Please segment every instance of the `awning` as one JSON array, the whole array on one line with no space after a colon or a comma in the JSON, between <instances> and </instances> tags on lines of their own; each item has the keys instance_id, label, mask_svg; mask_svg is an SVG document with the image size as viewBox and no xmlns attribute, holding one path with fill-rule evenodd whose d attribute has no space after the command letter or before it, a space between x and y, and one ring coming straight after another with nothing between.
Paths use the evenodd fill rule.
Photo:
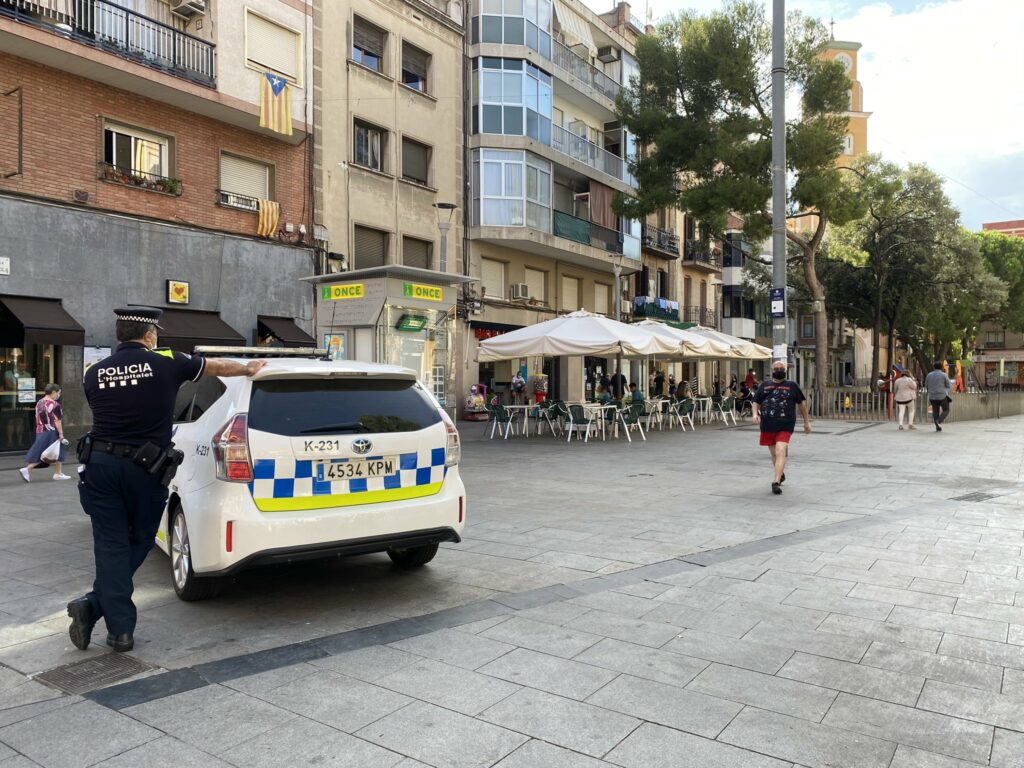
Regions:
<instances>
[{"instance_id":1,"label":"awning","mask_svg":"<svg viewBox=\"0 0 1024 768\"><path fill-rule=\"evenodd\" d=\"M584 44L590 50L591 54L596 54L597 48L588 22L574 11L558 0L554 0L555 15L560 24L570 46L574 43Z\"/></svg>"},{"instance_id":2,"label":"awning","mask_svg":"<svg viewBox=\"0 0 1024 768\"><path fill-rule=\"evenodd\" d=\"M0 295L0 346L21 348L28 344L76 345L80 346L84 345L85 332L83 327L64 310L60 299Z\"/></svg>"},{"instance_id":3,"label":"awning","mask_svg":"<svg viewBox=\"0 0 1024 768\"><path fill-rule=\"evenodd\" d=\"M275 317L259 315L257 319L258 323L257 332L262 339L270 335L288 347L316 347L315 339L297 326L291 318L281 317Z\"/></svg>"},{"instance_id":4,"label":"awning","mask_svg":"<svg viewBox=\"0 0 1024 768\"><path fill-rule=\"evenodd\" d=\"M181 352L192 353L197 345L237 346L246 344L245 338L225 323L217 312L196 310L168 309L164 308L160 324L164 329L158 333L159 344Z\"/></svg>"}]
</instances>

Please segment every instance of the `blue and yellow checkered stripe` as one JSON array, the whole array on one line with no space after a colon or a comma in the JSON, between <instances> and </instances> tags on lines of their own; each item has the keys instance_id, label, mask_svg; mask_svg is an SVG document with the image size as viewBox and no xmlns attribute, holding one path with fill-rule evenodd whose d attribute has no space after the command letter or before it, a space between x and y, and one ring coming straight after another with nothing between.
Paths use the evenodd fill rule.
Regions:
<instances>
[{"instance_id":1,"label":"blue and yellow checkered stripe","mask_svg":"<svg viewBox=\"0 0 1024 768\"><path fill-rule=\"evenodd\" d=\"M249 485L254 502L260 511L271 512L306 510L358 505L424 497L438 493L441 489L446 473L444 448L434 448L398 455L398 469L390 475L373 478L356 478L324 481L317 479L313 460L295 459L256 459L253 464L254 479ZM383 456L366 456L351 461L370 461L383 459ZM335 459L334 463L345 463L350 459Z\"/></svg>"}]
</instances>

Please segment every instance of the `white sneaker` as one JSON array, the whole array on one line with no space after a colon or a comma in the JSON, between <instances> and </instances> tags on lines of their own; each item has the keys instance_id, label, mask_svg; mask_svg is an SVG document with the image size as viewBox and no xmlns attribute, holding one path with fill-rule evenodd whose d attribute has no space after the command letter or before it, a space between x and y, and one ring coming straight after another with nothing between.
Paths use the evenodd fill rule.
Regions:
<instances>
[{"instance_id":1,"label":"white sneaker","mask_svg":"<svg viewBox=\"0 0 1024 768\"><path fill-rule=\"evenodd\" d=\"M28 468L21 468L19 471L22 478L25 482L30 482L30 473Z\"/></svg>"},{"instance_id":2,"label":"white sneaker","mask_svg":"<svg viewBox=\"0 0 1024 768\"><path fill-rule=\"evenodd\" d=\"M65 474L61 473L62 474L54 474L53 476L53 480L69 480L72 478L71 477Z\"/></svg>"}]
</instances>

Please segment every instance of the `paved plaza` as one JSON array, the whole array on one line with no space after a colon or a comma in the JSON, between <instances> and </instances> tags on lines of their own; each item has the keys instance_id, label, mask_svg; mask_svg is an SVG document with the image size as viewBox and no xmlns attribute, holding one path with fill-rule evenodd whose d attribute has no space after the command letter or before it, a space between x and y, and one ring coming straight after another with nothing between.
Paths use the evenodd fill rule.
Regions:
<instances>
[{"instance_id":1,"label":"paved plaza","mask_svg":"<svg viewBox=\"0 0 1024 768\"><path fill-rule=\"evenodd\" d=\"M72 483L53 483L43 471L25 486L8 460L0 471L0 768L298 766L566 768L696 766L703 768L904 768L1024 765L1024 416L899 433L892 424L816 422L814 436L796 435L783 496L771 496L768 456L750 425L656 432L645 442L567 443L548 438L482 440L483 424L464 424L463 476L469 493L467 534L419 572L399 571L383 555L246 572L212 602L185 604L174 597L166 557L155 550L136 579L140 618L133 658L147 666L133 679L71 696L31 678L84 657L103 661L105 646L79 653L69 644L64 604L87 588L93 568L89 528Z\"/></svg>"}]
</instances>

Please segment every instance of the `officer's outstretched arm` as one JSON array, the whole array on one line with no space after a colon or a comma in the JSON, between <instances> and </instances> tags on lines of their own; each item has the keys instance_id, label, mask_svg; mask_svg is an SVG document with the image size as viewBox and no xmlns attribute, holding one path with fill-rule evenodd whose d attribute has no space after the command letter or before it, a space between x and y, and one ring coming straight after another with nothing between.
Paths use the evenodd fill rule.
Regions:
<instances>
[{"instance_id":1,"label":"officer's outstretched arm","mask_svg":"<svg viewBox=\"0 0 1024 768\"><path fill-rule=\"evenodd\" d=\"M259 371L267 364L265 360L254 360L244 364L220 358L210 358L205 361L203 377L211 376L226 377L249 376L255 375Z\"/></svg>"}]
</instances>

